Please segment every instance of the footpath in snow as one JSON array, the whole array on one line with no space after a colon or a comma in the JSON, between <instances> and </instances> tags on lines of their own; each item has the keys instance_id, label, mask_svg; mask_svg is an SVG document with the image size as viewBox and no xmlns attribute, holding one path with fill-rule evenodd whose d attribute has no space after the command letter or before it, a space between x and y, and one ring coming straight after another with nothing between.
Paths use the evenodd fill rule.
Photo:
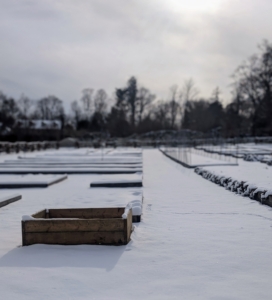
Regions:
<instances>
[{"instance_id":1,"label":"footpath in snow","mask_svg":"<svg viewBox=\"0 0 272 300\"><path fill-rule=\"evenodd\" d=\"M72 175L63 183L42 191L32 190L18 190L23 196L22 200L0 209L0 276L1 298L6 300L67 299L202 299L221 300L225 299L266 300L271 299L270 283L272 264L270 257L270 250L272 246L272 213L271 208L231 193L195 174L193 170L187 169L170 160L157 150L145 150L143 154L144 180L144 205L142 222L135 225L131 243L125 246L94 246L90 245L72 246L35 245L21 248L21 216L44 208L61 207L89 207L105 205L122 205L137 197L140 188L118 189L90 189L89 182L102 179L103 175Z\"/></svg>"}]
</instances>

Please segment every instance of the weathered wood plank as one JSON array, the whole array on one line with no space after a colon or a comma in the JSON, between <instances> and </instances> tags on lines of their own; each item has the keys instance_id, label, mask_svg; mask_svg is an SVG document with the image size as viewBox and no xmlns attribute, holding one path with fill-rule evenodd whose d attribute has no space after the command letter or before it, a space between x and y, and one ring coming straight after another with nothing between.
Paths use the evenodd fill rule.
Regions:
<instances>
[{"instance_id":1,"label":"weathered wood plank","mask_svg":"<svg viewBox=\"0 0 272 300\"><path fill-rule=\"evenodd\" d=\"M51 181L48 183L48 186L58 183L67 179L68 177L69 176L65 175L61 177Z\"/></svg>"},{"instance_id":2,"label":"weathered wood plank","mask_svg":"<svg viewBox=\"0 0 272 300\"><path fill-rule=\"evenodd\" d=\"M21 195L15 194L17 195L13 195L7 196L5 197L0 199L0 207L2 207L14 202L15 202L21 199L22 197Z\"/></svg>"},{"instance_id":3,"label":"weathered wood plank","mask_svg":"<svg viewBox=\"0 0 272 300\"><path fill-rule=\"evenodd\" d=\"M26 245L25 236L25 222L23 221L21 221L22 233L22 244L23 246Z\"/></svg>"},{"instance_id":4,"label":"weathered wood plank","mask_svg":"<svg viewBox=\"0 0 272 300\"><path fill-rule=\"evenodd\" d=\"M67 245L90 244L113 245L123 245L127 243L123 232L53 232L47 233L24 233L23 246L35 244L54 244Z\"/></svg>"},{"instance_id":5,"label":"weathered wood plank","mask_svg":"<svg viewBox=\"0 0 272 300\"><path fill-rule=\"evenodd\" d=\"M106 232L117 231L124 231L124 219L100 219L78 220L58 220L46 219L48 220L25 221L25 232L71 232L75 231L79 232L81 231L98 232L102 231Z\"/></svg>"},{"instance_id":6,"label":"weathered wood plank","mask_svg":"<svg viewBox=\"0 0 272 300\"><path fill-rule=\"evenodd\" d=\"M36 169L38 170L30 169L18 169L20 168L12 170L10 169L0 169L0 174L16 174L20 175L32 173L31 174L84 174L132 174L140 172L142 172L142 169L140 169L136 168L132 170L130 169L116 170L110 169L102 170L104 169L90 170L84 170L72 169L74 170L68 169L61 169L57 170L53 169L52 170L44 169Z\"/></svg>"},{"instance_id":7,"label":"weathered wood plank","mask_svg":"<svg viewBox=\"0 0 272 300\"><path fill-rule=\"evenodd\" d=\"M46 215L46 210L44 210L46 209L42 210L32 215L33 218L41 218L45 219Z\"/></svg>"},{"instance_id":8,"label":"weathered wood plank","mask_svg":"<svg viewBox=\"0 0 272 300\"><path fill-rule=\"evenodd\" d=\"M127 217L126 221L127 221L125 225L126 225L126 242L128 243L130 240L130 238L132 230L132 211L130 208L128 215L127 213Z\"/></svg>"},{"instance_id":9,"label":"weathered wood plank","mask_svg":"<svg viewBox=\"0 0 272 300\"><path fill-rule=\"evenodd\" d=\"M8 189L25 188L46 188L48 187L48 183L44 182L44 183L34 183L28 182L30 183L25 183L21 182L23 183L0 183L0 188L3 189Z\"/></svg>"},{"instance_id":10,"label":"weathered wood plank","mask_svg":"<svg viewBox=\"0 0 272 300\"><path fill-rule=\"evenodd\" d=\"M113 188L117 188L122 187L120 188L131 187L142 187L142 181L133 181L129 182L92 182L90 185L90 187L104 187Z\"/></svg>"},{"instance_id":11,"label":"weathered wood plank","mask_svg":"<svg viewBox=\"0 0 272 300\"><path fill-rule=\"evenodd\" d=\"M2 184L0 181L0 188L10 189L21 188L46 188L51 185L58 183L68 178L67 175L64 175L50 181L46 181L46 179L44 179L44 182L34 182L36 181L31 182L31 180L28 182L19 182L21 181L15 182L5 182L7 183L2 182Z\"/></svg>"},{"instance_id":12,"label":"weathered wood plank","mask_svg":"<svg viewBox=\"0 0 272 300\"><path fill-rule=\"evenodd\" d=\"M38 219L22 221L22 240L23 246L35 244L56 244L67 245L90 244L113 245L124 245L129 242L132 228L132 210L130 209L127 215L127 219L121 219L125 209L124 207L114 208L61 209L43 210L31 216ZM57 218L49 219L54 215L59 217ZM46 219L49 213L50 218Z\"/></svg>"},{"instance_id":13,"label":"weathered wood plank","mask_svg":"<svg viewBox=\"0 0 272 300\"><path fill-rule=\"evenodd\" d=\"M49 212L50 218L78 218L82 219L103 218L121 218L121 217L124 212L124 207L118 208L85 208L63 209L50 209Z\"/></svg>"}]
</instances>

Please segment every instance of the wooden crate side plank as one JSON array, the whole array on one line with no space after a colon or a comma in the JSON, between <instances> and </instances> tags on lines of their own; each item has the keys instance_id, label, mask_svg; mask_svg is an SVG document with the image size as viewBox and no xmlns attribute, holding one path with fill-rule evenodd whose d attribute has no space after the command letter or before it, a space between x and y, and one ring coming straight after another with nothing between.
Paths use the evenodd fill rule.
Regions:
<instances>
[{"instance_id":1,"label":"wooden crate side plank","mask_svg":"<svg viewBox=\"0 0 272 300\"><path fill-rule=\"evenodd\" d=\"M52 219L32 221L25 221L25 232L70 232L74 231L78 232L83 231L95 232L106 231L123 231L124 223L123 219L117 219L92 219L86 220L82 219L78 220L52 220Z\"/></svg>"},{"instance_id":2,"label":"wooden crate side plank","mask_svg":"<svg viewBox=\"0 0 272 300\"><path fill-rule=\"evenodd\" d=\"M64 176L62 176L62 177L52 181L48 183L48 186L50 186L54 184L56 184L67 179L69 177L66 175Z\"/></svg>"},{"instance_id":3,"label":"wooden crate side plank","mask_svg":"<svg viewBox=\"0 0 272 300\"><path fill-rule=\"evenodd\" d=\"M46 216L46 210L45 209L38 212L37 212L31 216L34 218L45 218Z\"/></svg>"},{"instance_id":4,"label":"wooden crate side plank","mask_svg":"<svg viewBox=\"0 0 272 300\"><path fill-rule=\"evenodd\" d=\"M142 187L142 182L140 181L136 181L138 182L107 182L103 183L99 182L99 183L94 182L90 184L90 187L100 187L117 188L136 187Z\"/></svg>"},{"instance_id":5,"label":"wooden crate side plank","mask_svg":"<svg viewBox=\"0 0 272 300\"><path fill-rule=\"evenodd\" d=\"M50 218L78 218L82 219L101 218L121 218L121 217L124 212L125 207L117 208L91 208L75 209L51 209L49 210Z\"/></svg>"},{"instance_id":6,"label":"wooden crate side plank","mask_svg":"<svg viewBox=\"0 0 272 300\"><path fill-rule=\"evenodd\" d=\"M25 222L23 221L21 221L22 229L22 245L25 246L26 245L25 236Z\"/></svg>"},{"instance_id":7,"label":"wooden crate side plank","mask_svg":"<svg viewBox=\"0 0 272 300\"><path fill-rule=\"evenodd\" d=\"M21 195L17 195L15 196L10 198L2 201L0 199L0 207L2 207L14 202L15 202L21 199L22 197Z\"/></svg>"},{"instance_id":8,"label":"wooden crate side plank","mask_svg":"<svg viewBox=\"0 0 272 300\"><path fill-rule=\"evenodd\" d=\"M48 187L48 184L46 183L21 183L15 184L17 183L12 184L8 184L8 183L6 184L0 184L0 188L3 189L8 189L25 188L44 188Z\"/></svg>"},{"instance_id":9,"label":"wooden crate side plank","mask_svg":"<svg viewBox=\"0 0 272 300\"><path fill-rule=\"evenodd\" d=\"M132 230L132 211L131 208L127 216L127 237L126 235L127 244L130 240L130 238Z\"/></svg>"},{"instance_id":10,"label":"wooden crate side plank","mask_svg":"<svg viewBox=\"0 0 272 300\"><path fill-rule=\"evenodd\" d=\"M24 240L24 245L41 244L49 244L70 245L88 244L115 245L122 245L126 244L124 237L123 232L54 232L52 233L25 233Z\"/></svg>"}]
</instances>

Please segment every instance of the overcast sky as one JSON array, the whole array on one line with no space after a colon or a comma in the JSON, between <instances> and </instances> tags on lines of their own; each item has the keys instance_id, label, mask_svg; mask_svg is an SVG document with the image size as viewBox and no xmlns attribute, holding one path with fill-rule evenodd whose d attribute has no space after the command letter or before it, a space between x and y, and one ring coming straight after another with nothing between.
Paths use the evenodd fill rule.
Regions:
<instances>
[{"instance_id":1,"label":"overcast sky","mask_svg":"<svg viewBox=\"0 0 272 300\"><path fill-rule=\"evenodd\" d=\"M130 76L135 75L140 85L146 86L160 98L167 98L169 87L174 84L181 85L186 78L193 78L203 96L208 97L216 86L220 87L223 99L227 102L230 98L230 76L238 65L257 50L257 46L264 38L272 42L272 0L75 0L0 0L0 90L9 96L18 97L23 93L34 100L53 93L67 103L79 98L83 88L105 89L110 95L118 87L123 87Z\"/></svg>"}]
</instances>

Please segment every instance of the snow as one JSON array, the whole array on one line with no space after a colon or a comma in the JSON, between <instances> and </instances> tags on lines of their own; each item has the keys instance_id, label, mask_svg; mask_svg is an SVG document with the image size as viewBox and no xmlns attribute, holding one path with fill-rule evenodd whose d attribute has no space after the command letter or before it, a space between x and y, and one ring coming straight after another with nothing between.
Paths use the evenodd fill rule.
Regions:
<instances>
[{"instance_id":1,"label":"snow","mask_svg":"<svg viewBox=\"0 0 272 300\"><path fill-rule=\"evenodd\" d=\"M268 192L267 190L264 196L264 198L266 198L270 196L272 196L272 190L268 190Z\"/></svg>"},{"instance_id":2,"label":"snow","mask_svg":"<svg viewBox=\"0 0 272 300\"><path fill-rule=\"evenodd\" d=\"M129 169L142 168L142 164L135 164L131 165L125 164L89 164L83 163L80 165L76 164L64 163L46 163L42 164L38 163L32 164L21 163L15 162L17 163L8 163L0 164L0 168L4 168L7 167L11 169L20 167L27 168L78 168L120 168L124 169L125 168Z\"/></svg>"},{"instance_id":3,"label":"snow","mask_svg":"<svg viewBox=\"0 0 272 300\"><path fill-rule=\"evenodd\" d=\"M138 200L134 200L130 202L132 205L133 206L142 206L142 201Z\"/></svg>"},{"instance_id":4,"label":"snow","mask_svg":"<svg viewBox=\"0 0 272 300\"><path fill-rule=\"evenodd\" d=\"M18 194L12 194L2 195L2 193L1 191L0 203L10 199L19 197L22 195Z\"/></svg>"},{"instance_id":5,"label":"snow","mask_svg":"<svg viewBox=\"0 0 272 300\"><path fill-rule=\"evenodd\" d=\"M37 168L20 167L16 168L1 168L0 170L0 174L41 174L39 173L48 174L85 174L111 174L123 173L125 174L141 172L143 170L140 168L87 168L83 168L85 169L75 167L67 168L58 167L50 168L43 168L45 167Z\"/></svg>"},{"instance_id":6,"label":"snow","mask_svg":"<svg viewBox=\"0 0 272 300\"><path fill-rule=\"evenodd\" d=\"M140 206L132 206L132 215L134 216L138 216L142 214L142 207Z\"/></svg>"},{"instance_id":7,"label":"snow","mask_svg":"<svg viewBox=\"0 0 272 300\"><path fill-rule=\"evenodd\" d=\"M127 216L129 212L132 207L133 206L129 203L128 203L125 208L125 210L123 214L122 213L122 218L125 219L127 219Z\"/></svg>"},{"instance_id":8,"label":"snow","mask_svg":"<svg viewBox=\"0 0 272 300\"><path fill-rule=\"evenodd\" d=\"M36 218L34 218L28 215L23 215L22 217L22 221L36 220L39 220Z\"/></svg>"},{"instance_id":9,"label":"snow","mask_svg":"<svg viewBox=\"0 0 272 300\"><path fill-rule=\"evenodd\" d=\"M117 180L118 179L109 179L111 180L106 179L99 181L93 181L90 183L95 184L99 184L112 183L110 184L119 183L138 183L142 182L142 176L137 173L135 174L131 174L125 178Z\"/></svg>"},{"instance_id":10,"label":"snow","mask_svg":"<svg viewBox=\"0 0 272 300\"><path fill-rule=\"evenodd\" d=\"M34 184L32 185L38 184L36 185L43 184L50 184L56 181L66 178L66 176L59 176L38 174L36 175L0 175L0 186L3 185L22 185L22 186L27 185Z\"/></svg>"},{"instance_id":11,"label":"snow","mask_svg":"<svg viewBox=\"0 0 272 300\"><path fill-rule=\"evenodd\" d=\"M57 151L43 151L35 156L29 152L22 157L20 154L17 158L14 154L10 158L7 154L0 157L0 174L37 174L41 173L46 174L90 174L94 173L101 174L109 174L122 173L127 174L131 173L142 172L142 154L137 152L114 150L106 150L102 157L97 151L84 153L81 148L73 151L61 150Z\"/></svg>"},{"instance_id":12,"label":"snow","mask_svg":"<svg viewBox=\"0 0 272 300\"><path fill-rule=\"evenodd\" d=\"M143 150L144 168L144 196L142 221L135 224L130 243L121 247L82 245L78 246L40 245L21 247L21 215L28 215L45 208L124 206L132 200L141 201L141 188L124 189L89 189L89 181L102 179L105 175L72 175L61 185L55 185L41 192L29 189L21 190L24 200L9 205L0 209L0 275L1 297L6 300L91 299L206 299L221 300L226 299L271 300L270 282L272 266L271 254L272 240L272 221L271 208L225 190L195 174L193 170L185 168L172 161L157 150ZM110 175L115 177L123 175Z\"/></svg>"},{"instance_id":13,"label":"snow","mask_svg":"<svg viewBox=\"0 0 272 300\"><path fill-rule=\"evenodd\" d=\"M75 163L80 162L89 162L110 163L120 162L125 163L141 163L142 159L139 157L131 156L133 157L123 156L110 156L105 154L104 156L99 155L97 156L91 155L93 156L73 157L67 157L63 156L59 157L46 157L44 156L36 157L20 158L21 160L25 162L25 161L30 162L37 161L45 163L48 162L57 162L55 161L62 162L71 162Z\"/></svg>"}]
</instances>

